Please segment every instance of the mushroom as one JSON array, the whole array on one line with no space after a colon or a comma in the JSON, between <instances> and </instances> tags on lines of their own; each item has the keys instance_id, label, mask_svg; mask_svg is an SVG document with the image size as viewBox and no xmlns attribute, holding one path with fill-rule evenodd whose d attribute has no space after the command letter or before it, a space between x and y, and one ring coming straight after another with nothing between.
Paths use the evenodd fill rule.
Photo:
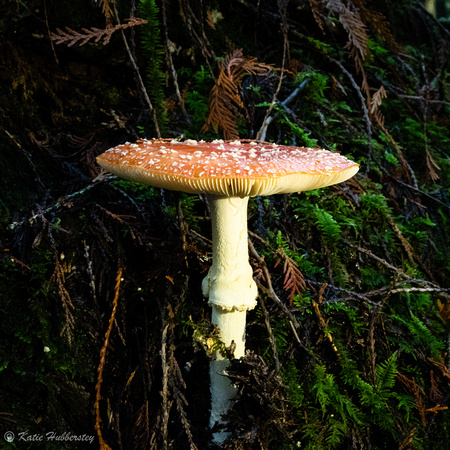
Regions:
<instances>
[{"instance_id":1,"label":"mushroom","mask_svg":"<svg viewBox=\"0 0 450 450\"><path fill-rule=\"evenodd\" d=\"M226 347L234 349L234 357L239 358L245 355L245 340L246 312L256 306L257 288L252 276L252 269L249 263L247 228L247 206L249 197L310 190L339 183L352 177L359 169L359 165L337 153L319 149L293 147L261 142L226 142L219 140L211 142L189 140L181 141L160 140L141 140L135 143L125 143L107 151L97 158L98 164L108 171L126 179L157 187L197 194L202 193L207 195L211 215L213 250L212 266L202 284L202 291L212 309L212 322L219 328L219 337ZM222 417L229 409L237 391L225 374L230 361L217 351L210 365L211 405L210 427L224 423ZM216 443L223 442L229 434L218 431L213 438Z\"/></svg>"}]
</instances>

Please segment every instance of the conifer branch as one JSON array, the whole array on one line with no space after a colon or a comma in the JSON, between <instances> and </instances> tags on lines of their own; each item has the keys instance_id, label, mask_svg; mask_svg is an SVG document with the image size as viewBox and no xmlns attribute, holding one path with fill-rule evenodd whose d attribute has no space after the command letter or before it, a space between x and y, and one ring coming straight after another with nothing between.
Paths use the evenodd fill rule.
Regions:
<instances>
[{"instance_id":1,"label":"conifer branch","mask_svg":"<svg viewBox=\"0 0 450 450\"><path fill-rule=\"evenodd\" d=\"M113 12L112 8L111 7L111 3L115 3L115 0L99 0L99 3L102 8L102 12L104 15L106 20L107 28L109 28L112 26Z\"/></svg>"},{"instance_id":2,"label":"conifer branch","mask_svg":"<svg viewBox=\"0 0 450 450\"><path fill-rule=\"evenodd\" d=\"M296 294L300 295L302 290L306 289L306 286L304 278L298 267L297 263L293 259L288 256L283 248L279 248L276 253L280 258L284 259L284 264L283 271L285 275L283 287L285 291L289 292L288 298L290 307L292 307L293 299ZM280 260L280 259L276 262L275 267L277 266Z\"/></svg>"},{"instance_id":3,"label":"conifer branch","mask_svg":"<svg viewBox=\"0 0 450 450\"><path fill-rule=\"evenodd\" d=\"M65 286L65 278L64 271L61 264L59 256L55 250L54 262L55 260L55 267L53 275L51 279L53 281L55 281L58 287L58 291L62 304L64 310L65 318L65 322L61 330L61 335L66 335L69 345L71 344L75 322L72 311L74 307L67 289Z\"/></svg>"},{"instance_id":4,"label":"conifer branch","mask_svg":"<svg viewBox=\"0 0 450 450\"><path fill-rule=\"evenodd\" d=\"M63 43L70 47L77 44L81 47L93 39L96 44L101 40L103 45L105 45L109 43L113 33L119 30L122 30L131 27L141 25L148 22L146 20L134 17L125 20L128 23L122 24L118 24L113 27L110 27L105 29L101 29L94 27L89 28L91 29L82 28L82 33L65 26L65 31L58 28L57 27L56 32L50 32L50 39L58 45Z\"/></svg>"},{"instance_id":5,"label":"conifer branch","mask_svg":"<svg viewBox=\"0 0 450 450\"><path fill-rule=\"evenodd\" d=\"M225 139L237 139L239 136L235 119L237 112L243 109L242 100L239 91L243 76L249 74L257 76L261 76L267 74L273 67L262 63L258 63L256 58L248 57L244 56L242 50L235 50L234 52L226 56L224 60L219 62L220 73L217 80L211 91L209 101L209 113L201 132L205 132L211 127L217 130L222 128Z\"/></svg>"},{"instance_id":6,"label":"conifer branch","mask_svg":"<svg viewBox=\"0 0 450 450\"><path fill-rule=\"evenodd\" d=\"M325 33L324 29L323 14L323 2L320 0L309 0L310 7L314 18L317 24L323 33Z\"/></svg>"},{"instance_id":7,"label":"conifer branch","mask_svg":"<svg viewBox=\"0 0 450 450\"><path fill-rule=\"evenodd\" d=\"M358 11L356 8L352 10L340 0L327 0L327 6L333 13L337 14L342 25L348 35L349 40L346 47L350 49L355 48L364 61L368 54L368 42L369 40L366 27L362 20Z\"/></svg>"}]
</instances>

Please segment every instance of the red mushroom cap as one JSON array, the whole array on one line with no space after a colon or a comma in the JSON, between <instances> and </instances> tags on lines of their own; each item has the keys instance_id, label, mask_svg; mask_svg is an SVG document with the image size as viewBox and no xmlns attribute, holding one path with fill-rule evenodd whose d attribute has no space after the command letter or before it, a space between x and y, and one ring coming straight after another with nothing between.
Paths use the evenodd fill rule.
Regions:
<instances>
[{"instance_id":1,"label":"red mushroom cap","mask_svg":"<svg viewBox=\"0 0 450 450\"><path fill-rule=\"evenodd\" d=\"M166 140L140 140L133 144L126 143L110 149L97 158L98 164L107 170L123 178L152 186L191 193L203 193L230 196L252 196L305 191L339 183L353 176L359 169L359 165L339 154L327 150L279 145L265 142L225 142L220 140L209 142L188 140L183 142Z\"/></svg>"}]
</instances>

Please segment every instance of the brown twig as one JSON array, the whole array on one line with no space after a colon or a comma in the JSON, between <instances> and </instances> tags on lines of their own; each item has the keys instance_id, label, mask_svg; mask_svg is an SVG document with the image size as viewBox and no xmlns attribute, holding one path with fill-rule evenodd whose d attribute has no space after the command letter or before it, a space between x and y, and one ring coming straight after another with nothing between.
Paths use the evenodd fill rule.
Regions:
<instances>
[{"instance_id":1,"label":"brown twig","mask_svg":"<svg viewBox=\"0 0 450 450\"><path fill-rule=\"evenodd\" d=\"M389 263L385 260L379 257L369 250L357 245L355 245L350 242L346 240L343 240L344 243L350 247L357 249L359 252L364 253L369 256L373 259L390 269L395 271L395 272L403 277L408 279L412 279L412 277L408 275L401 269L396 267Z\"/></svg>"},{"instance_id":2,"label":"brown twig","mask_svg":"<svg viewBox=\"0 0 450 450\"><path fill-rule=\"evenodd\" d=\"M324 294L327 284L325 283L320 286L318 294L318 298L317 302L314 300L311 301L314 312L318 321L319 327L325 334L326 337L330 344L338 359L341 360L341 355L335 343L331 334L327 329L327 325L323 317L319 308L319 305L323 302L324 298Z\"/></svg>"},{"instance_id":3,"label":"brown twig","mask_svg":"<svg viewBox=\"0 0 450 450\"><path fill-rule=\"evenodd\" d=\"M256 140L265 140L266 138L267 129L271 121L271 117L270 115L277 102L278 95L281 89L283 80L283 76L284 72L287 53L287 37L285 33L283 33L284 35L283 56L279 82L276 90L273 96L272 101L267 111L262 124L256 136Z\"/></svg>"},{"instance_id":4,"label":"brown twig","mask_svg":"<svg viewBox=\"0 0 450 450\"><path fill-rule=\"evenodd\" d=\"M184 101L181 94L178 83L178 78L177 73L175 69L169 45L169 41L167 21L166 12L166 1L164 0L161 3L162 18L163 22L163 27L165 43L165 49L167 64L170 68L176 93L182 112L187 123L191 123L189 116L186 111Z\"/></svg>"},{"instance_id":5,"label":"brown twig","mask_svg":"<svg viewBox=\"0 0 450 450\"><path fill-rule=\"evenodd\" d=\"M154 108L150 99L144 83L140 74L140 72L135 59L128 44L123 28L120 28L121 33L124 44L131 63L134 70L140 88L145 101L149 109L151 115L151 119L155 127L155 131L158 138L161 138L160 130L156 115L156 111ZM120 19L117 8L116 2L113 3L116 20L120 26Z\"/></svg>"},{"instance_id":6,"label":"brown twig","mask_svg":"<svg viewBox=\"0 0 450 450\"><path fill-rule=\"evenodd\" d=\"M55 59L56 64L59 65L59 61L57 56L56 53L53 41L51 38L51 34L50 30L49 25L47 10L47 5L46 0L44 0L44 6L45 22L47 30L47 34L49 38L52 51L53 55Z\"/></svg>"},{"instance_id":7,"label":"brown twig","mask_svg":"<svg viewBox=\"0 0 450 450\"><path fill-rule=\"evenodd\" d=\"M90 279L89 284L90 287L92 292L92 296L95 303L96 303L96 293L95 276L93 272L92 261L91 257L90 256L90 248L88 244L87 245L85 240L83 241L84 249L84 255L86 259L87 263L87 271Z\"/></svg>"},{"instance_id":8,"label":"brown twig","mask_svg":"<svg viewBox=\"0 0 450 450\"><path fill-rule=\"evenodd\" d=\"M166 347L167 341L167 333L169 325L164 322L164 327L162 332L161 347L162 380L162 393L161 391L162 399L162 432L163 446L164 450L167 450L168 446L168 430L169 414L171 403L168 399L168 387L169 369L169 365L167 362L167 351Z\"/></svg>"},{"instance_id":9,"label":"brown twig","mask_svg":"<svg viewBox=\"0 0 450 450\"><path fill-rule=\"evenodd\" d=\"M260 297L259 302L265 318L265 322L269 337L269 340L271 344L273 356L275 363L276 370L279 375L281 368L281 367L277 349L276 341L272 328L270 324L270 317L266 307L265 308L265 303L263 299Z\"/></svg>"},{"instance_id":10,"label":"brown twig","mask_svg":"<svg viewBox=\"0 0 450 450\"><path fill-rule=\"evenodd\" d=\"M374 307L369 313L370 314L369 327L369 332L368 334L369 342L372 377L372 381L375 387L376 385L376 362L375 339L375 323L377 319L378 313L378 307Z\"/></svg>"},{"instance_id":11,"label":"brown twig","mask_svg":"<svg viewBox=\"0 0 450 450\"><path fill-rule=\"evenodd\" d=\"M100 411L101 389L103 378L103 372L106 361L106 355L109 343L110 336L115 318L118 305L118 302L123 269L119 267L116 278L115 294L113 302L113 306L107 330L105 334L104 342L100 352L100 362L97 370L98 372L97 382L95 387L96 395L96 399L94 404L95 414L95 427L99 439L100 449L103 450L110 450L111 448L107 445L102 436L100 423L101 423Z\"/></svg>"},{"instance_id":12,"label":"brown twig","mask_svg":"<svg viewBox=\"0 0 450 450\"><path fill-rule=\"evenodd\" d=\"M371 122L368 109L366 105L366 102L361 91L360 87L359 87L351 73L343 66L341 62L333 58L330 58L331 61L337 65L338 65L341 70L348 78L352 86L360 99L361 106L365 120L368 136L371 137L372 135L372 129Z\"/></svg>"},{"instance_id":13,"label":"brown twig","mask_svg":"<svg viewBox=\"0 0 450 450\"><path fill-rule=\"evenodd\" d=\"M255 281L261 291L262 291L277 304L287 317L292 330L296 340L300 347L309 352L308 350L301 341L298 335L297 331L300 327L300 325L295 317L289 309L281 300L277 295L274 290L271 281L271 277L266 264L264 258L259 255L253 245L253 244L249 238L248 242L251 255L257 260L258 264L263 272L268 287L265 286L256 279Z\"/></svg>"}]
</instances>

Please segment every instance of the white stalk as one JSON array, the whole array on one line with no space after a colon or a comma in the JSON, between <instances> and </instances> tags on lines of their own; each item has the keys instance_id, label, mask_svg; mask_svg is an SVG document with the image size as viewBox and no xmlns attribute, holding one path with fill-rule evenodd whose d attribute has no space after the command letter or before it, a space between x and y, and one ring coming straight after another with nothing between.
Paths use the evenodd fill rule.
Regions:
<instances>
[{"instance_id":1,"label":"white stalk","mask_svg":"<svg viewBox=\"0 0 450 450\"><path fill-rule=\"evenodd\" d=\"M229 197L213 195L207 195L210 208L213 246L213 262L207 276L202 282L203 295L209 297L209 305L216 305L225 310L234 311L245 311L256 307L257 288L252 276L252 269L249 263L248 248L247 213L248 197Z\"/></svg>"},{"instance_id":2,"label":"white stalk","mask_svg":"<svg viewBox=\"0 0 450 450\"><path fill-rule=\"evenodd\" d=\"M245 355L245 341L246 311L256 307L257 287L252 276L252 269L249 263L247 223L247 213L248 197L227 197L212 195L207 195L211 214L213 249L213 262L207 276L203 281L202 286L204 296L209 297L208 303L212 306L212 321L219 329L219 336L226 347L230 347L233 340L235 345L234 356L239 358ZM223 423L221 416L227 412L236 393L236 389L224 374L230 362L217 352L211 362L210 368L211 390L211 407L210 428L217 423ZM226 439L228 433L215 433L214 442L219 443Z\"/></svg>"}]
</instances>

